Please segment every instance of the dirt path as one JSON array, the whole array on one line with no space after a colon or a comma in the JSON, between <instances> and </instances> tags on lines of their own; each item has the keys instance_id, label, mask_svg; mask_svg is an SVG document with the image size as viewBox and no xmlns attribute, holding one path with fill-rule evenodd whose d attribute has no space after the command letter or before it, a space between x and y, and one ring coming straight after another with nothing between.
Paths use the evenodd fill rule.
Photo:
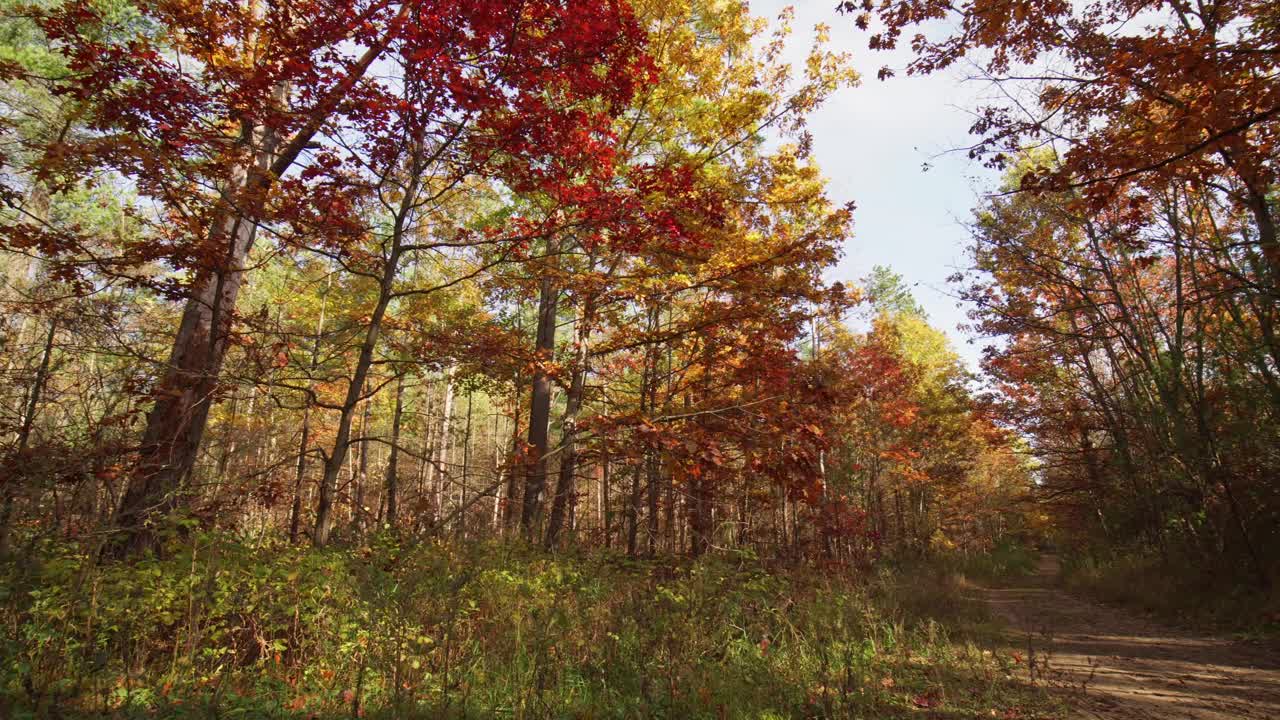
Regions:
<instances>
[{"instance_id":1,"label":"dirt path","mask_svg":"<svg viewBox=\"0 0 1280 720\"><path fill-rule=\"evenodd\" d=\"M982 589L982 597L1008 625L1012 640L1022 651L1024 667L1034 663L1036 679L1061 689L1082 718L1103 718L1107 720L1280 720L1280 658L1274 653L1233 641L1189 635L1118 610L1089 603L1053 587L1058 568L1056 557L1044 556L1036 575L1015 587Z\"/></svg>"}]
</instances>

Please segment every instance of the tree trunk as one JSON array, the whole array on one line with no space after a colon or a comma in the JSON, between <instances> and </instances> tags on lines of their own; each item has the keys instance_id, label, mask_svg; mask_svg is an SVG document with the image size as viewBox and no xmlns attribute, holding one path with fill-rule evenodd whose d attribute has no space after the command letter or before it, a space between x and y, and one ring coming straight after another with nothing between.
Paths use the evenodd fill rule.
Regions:
<instances>
[{"instance_id":1,"label":"tree trunk","mask_svg":"<svg viewBox=\"0 0 1280 720\"><path fill-rule=\"evenodd\" d=\"M632 557L636 556L638 551L638 532L641 497L640 468L636 465L630 468L631 484L628 502L626 508L627 532L627 554Z\"/></svg>"},{"instance_id":2,"label":"tree trunk","mask_svg":"<svg viewBox=\"0 0 1280 720\"><path fill-rule=\"evenodd\" d=\"M491 521L491 530L496 536L502 529L502 508L505 499L506 485L503 479L503 471L501 455L502 440L501 421L501 413L494 407L494 423L492 439L493 445L493 456L492 461L496 490L494 496Z\"/></svg>"},{"instance_id":3,"label":"tree trunk","mask_svg":"<svg viewBox=\"0 0 1280 720\"><path fill-rule=\"evenodd\" d=\"M355 475L351 517L352 525L357 536L362 535L364 529L366 512L365 501L365 492L368 475L368 465L370 445L368 441L372 399L369 394L369 390L367 381L362 394L364 398L359 435L358 464Z\"/></svg>"},{"instance_id":4,"label":"tree trunk","mask_svg":"<svg viewBox=\"0 0 1280 720\"><path fill-rule=\"evenodd\" d=\"M468 390L467 397L467 408L463 442L463 458L461 479L459 489L458 516L456 530L457 536L461 539L465 539L465 525L467 502L467 484L469 480L473 418L473 390Z\"/></svg>"},{"instance_id":5,"label":"tree trunk","mask_svg":"<svg viewBox=\"0 0 1280 720\"><path fill-rule=\"evenodd\" d=\"M312 533L313 544L317 547L322 547L328 544L332 532L334 509L336 498L338 476L347 460L351 442L351 428L355 409L360 402L369 364L362 349L360 357L357 361L356 376L349 384L346 400L340 412L338 425L332 450L325 462L320 485L315 524ZM367 353L371 359L372 352Z\"/></svg>"},{"instance_id":6,"label":"tree trunk","mask_svg":"<svg viewBox=\"0 0 1280 720\"><path fill-rule=\"evenodd\" d=\"M346 460L351 443L351 427L356 408L362 400L372 362L374 350L380 336L381 327L390 298L390 273L384 273L383 291L372 316L360 349L353 375L349 383L345 399L339 415L339 421L331 454L326 459L320 489L316 521L313 533L313 544L321 548L328 543L332 531L334 506L338 476Z\"/></svg>"},{"instance_id":7,"label":"tree trunk","mask_svg":"<svg viewBox=\"0 0 1280 720\"><path fill-rule=\"evenodd\" d=\"M44 345L41 362L34 377L19 430L16 455L20 462L26 462L23 458L29 447L35 419L48 377L57 327L57 318L50 320ZM12 476L4 484L3 499L0 503L0 557L8 555L10 536L10 525L12 521L15 496Z\"/></svg>"},{"instance_id":8,"label":"tree trunk","mask_svg":"<svg viewBox=\"0 0 1280 720\"><path fill-rule=\"evenodd\" d=\"M651 556L656 555L659 527L660 466L656 448L652 448L646 450L645 458L647 499L647 553ZM646 355L642 402L646 406L649 418L656 415L657 382L657 350L651 343ZM651 334L658 330L659 308L654 303L648 310L648 329Z\"/></svg>"},{"instance_id":9,"label":"tree trunk","mask_svg":"<svg viewBox=\"0 0 1280 720\"><path fill-rule=\"evenodd\" d=\"M185 308L166 370L157 386L154 403L140 445L139 461L132 473L114 523L120 533L104 551L115 558L140 553L154 547L156 540L150 521L153 516L165 516L179 505L181 489L194 465L213 401L226 348L235 304L243 279L243 265L256 233L256 223L245 217L231 216L228 209L218 234L227 236L230 246L224 267L200 280Z\"/></svg>"},{"instance_id":10,"label":"tree trunk","mask_svg":"<svg viewBox=\"0 0 1280 720\"><path fill-rule=\"evenodd\" d=\"M706 553L711 547L712 524L711 511L711 497L708 479L701 475L690 480L690 492L692 496L691 520L691 551L694 556L700 556Z\"/></svg>"},{"instance_id":11,"label":"tree trunk","mask_svg":"<svg viewBox=\"0 0 1280 720\"><path fill-rule=\"evenodd\" d=\"M550 411L552 392L551 377L544 366L554 358L559 290L550 270L558 265L559 243L553 238L547 243L547 261L552 267L544 271L541 279L535 345L537 367L532 382L530 420L528 432L529 456L526 463L526 477L521 516L521 529L527 538L534 539L542 511L542 498L546 483L547 467L546 454L548 450Z\"/></svg>"},{"instance_id":12,"label":"tree trunk","mask_svg":"<svg viewBox=\"0 0 1280 720\"><path fill-rule=\"evenodd\" d=\"M593 313L593 301L589 298L584 300L579 314L576 332L576 346L574 363L562 426L561 455L558 481L544 540L545 547L550 548L555 545L563 524L566 508L575 489L575 476L578 456L576 446L577 434L576 419L582 407L588 366L588 342Z\"/></svg>"},{"instance_id":13,"label":"tree trunk","mask_svg":"<svg viewBox=\"0 0 1280 720\"><path fill-rule=\"evenodd\" d=\"M430 382L426 382L423 386L422 395L422 402L424 409L421 415L423 419L419 447L418 464L416 474L416 498L414 506L415 510L412 522L412 528L415 533L421 530L424 519L430 519L429 509L425 502L429 495L429 486L427 481L430 462L432 457L432 415L433 411Z\"/></svg>"},{"instance_id":14,"label":"tree trunk","mask_svg":"<svg viewBox=\"0 0 1280 720\"><path fill-rule=\"evenodd\" d=\"M393 417L391 442L384 480L385 516L385 523L393 530L397 528L398 497L398 487L397 468L403 408L404 374L398 376Z\"/></svg>"},{"instance_id":15,"label":"tree trunk","mask_svg":"<svg viewBox=\"0 0 1280 720\"><path fill-rule=\"evenodd\" d=\"M449 476L447 468L451 442L451 430L455 390L454 379L455 368L451 366L445 371L445 384L441 415L432 466L432 486L435 497L435 516L433 524L443 522L447 480Z\"/></svg>"},{"instance_id":16,"label":"tree trunk","mask_svg":"<svg viewBox=\"0 0 1280 720\"><path fill-rule=\"evenodd\" d=\"M379 287L379 297L360 347L356 363L341 410L332 452L326 459L320 489L316 521L313 533L313 544L320 548L328 543L332 531L334 506L338 475L348 455L352 420L356 408L362 399L367 401L365 391L374 354L388 307L393 297L394 285L402 250L405 220L416 194L416 180L406 190L392 233L392 246L384 264ZM363 510L357 507L357 514Z\"/></svg>"},{"instance_id":17,"label":"tree trunk","mask_svg":"<svg viewBox=\"0 0 1280 720\"><path fill-rule=\"evenodd\" d=\"M313 541L317 547L327 544L332 528L333 506L338 474L346 457L349 447L351 417L358 402L366 395L365 388L387 310L395 294L395 284L405 246L406 227L419 199L422 141L418 137L411 146L406 172L408 179L403 188L403 193L393 221L387 254L382 267L382 274L379 280L379 295L360 349L356 365L342 408L332 455L327 459L320 489L320 498ZM366 469L362 452L361 487ZM364 509L356 506L357 517Z\"/></svg>"},{"instance_id":18,"label":"tree trunk","mask_svg":"<svg viewBox=\"0 0 1280 720\"><path fill-rule=\"evenodd\" d=\"M520 474L514 460L519 454L521 441L520 436L520 422L522 406L521 402L522 390L518 379L513 386L512 398L513 410L511 433L510 457L512 461L507 469L506 501L502 509L504 531L510 530L518 516L516 512L517 486Z\"/></svg>"},{"instance_id":19,"label":"tree trunk","mask_svg":"<svg viewBox=\"0 0 1280 720\"><path fill-rule=\"evenodd\" d=\"M311 388L309 383L308 393L304 397L304 406L295 477L294 494L290 518L290 543L296 543L300 532L303 488L309 450L312 398L310 392ZM328 292L332 285L332 274L327 280L325 296L322 301L312 348L309 366L309 379L313 377L319 361L319 353L321 340L324 330L327 307Z\"/></svg>"},{"instance_id":20,"label":"tree trunk","mask_svg":"<svg viewBox=\"0 0 1280 720\"><path fill-rule=\"evenodd\" d=\"M611 515L609 502L610 490L610 463L608 451L605 450L601 452L599 471L598 508L598 523L601 528L603 537L603 544L605 548L610 548L612 539Z\"/></svg>"}]
</instances>

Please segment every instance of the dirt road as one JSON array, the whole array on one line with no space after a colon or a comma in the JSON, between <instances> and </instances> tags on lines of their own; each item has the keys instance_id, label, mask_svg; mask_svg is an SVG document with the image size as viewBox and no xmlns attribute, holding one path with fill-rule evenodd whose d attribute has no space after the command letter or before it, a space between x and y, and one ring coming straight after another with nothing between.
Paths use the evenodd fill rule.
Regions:
<instances>
[{"instance_id":1,"label":"dirt road","mask_svg":"<svg viewBox=\"0 0 1280 720\"><path fill-rule=\"evenodd\" d=\"M1116 609L1093 604L1056 589L1057 559L1043 556L1037 574L1013 587L981 589L982 598L1008 623L1012 643L1022 648L1022 664L1038 681L1059 688L1081 717L1111 720L1280 720L1280 659L1276 653L1229 640L1193 636Z\"/></svg>"}]
</instances>

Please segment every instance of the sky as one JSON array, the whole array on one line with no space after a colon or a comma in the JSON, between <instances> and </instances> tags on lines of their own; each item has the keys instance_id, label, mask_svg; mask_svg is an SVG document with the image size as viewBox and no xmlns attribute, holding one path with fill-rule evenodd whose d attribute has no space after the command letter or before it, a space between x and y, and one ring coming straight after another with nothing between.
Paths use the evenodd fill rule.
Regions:
<instances>
[{"instance_id":1,"label":"sky","mask_svg":"<svg viewBox=\"0 0 1280 720\"><path fill-rule=\"evenodd\" d=\"M815 23L830 25L832 49L850 52L862 79L861 86L843 89L810 117L809 128L814 138L814 156L829 180L829 194L834 203L856 202L854 237L845 246L845 257L829 275L829 280L854 284L876 265L887 265L904 277L934 326L949 334L956 351L975 370L983 342L974 343L957 327L968 319L945 279L963 265L968 235L963 225L983 188L993 186L996 177L961 152L947 152L972 142L967 130L973 118L965 108L972 108L982 88L963 82L962 71L949 71L926 77L907 77L904 71L883 82L875 76L884 64L900 70L909 58L909 51L880 52L867 49L867 34L854 28L853 18L835 13L836 0L750 0L752 14L772 20L788 5L795 7L793 33L786 57L798 72L812 44Z\"/></svg>"}]
</instances>

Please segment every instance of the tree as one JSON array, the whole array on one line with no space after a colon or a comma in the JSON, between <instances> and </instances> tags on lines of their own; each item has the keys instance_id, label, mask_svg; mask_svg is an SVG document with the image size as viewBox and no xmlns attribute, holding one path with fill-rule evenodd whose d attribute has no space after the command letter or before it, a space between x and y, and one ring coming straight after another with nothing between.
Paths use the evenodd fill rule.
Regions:
<instances>
[{"instance_id":1,"label":"tree","mask_svg":"<svg viewBox=\"0 0 1280 720\"><path fill-rule=\"evenodd\" d=\"M39 14L43 30L64 49L70 71L56 92L75 98L98 132L85 142L55 141L46 151L42 175L64 178L103 165L133 178L143 192L161 202L168 225L136 250L190 271L190 282L173 289L187 301L166 374L159 380L138 462L118 515L120 553L148 546L147 519L178 504L178 489L192 468L213 401L247 260L259 228L289 217L311 215L341 225L350 205L343 167L363 160L344 156L344 134L362 135L372 149L398 105L394 82L364 75L382 57L399 56L412 76L420 77L419 121L447 134L456 116L472 116L491 142L474 145L475 159L492 156L510 178L522 173L519 184L558 182L560 175L532 166L540 150L586 131L628 98L632 82L644 79L640 31L623 6L603 0L513 6L463 0L440 3L309 3L304 7L230 3L216 9L174 4L147 5L132 27L149 28L112 36L119 19L70 3ZM604 83L596 69L601 65L619 70L624 82ZM586 98L600 98L604 110L593 112L577 105Z\"/></svg>"},{"instance_id":2,"label":"tree","mask_svg":"<svg viewBox=\"0 0 1280 720\"><path fill-rule=\"evenodd\" d=\"M1251 216L1257 233L1249 240L1264 256L1272 289L1280 278L1280 241L1277 237L1275 207L1269 197L1277 178L1277 129L1280 125L1280 83L1275 82L1273 52L1280 43L1280 27L1269 2L1254 0L1196 5L1172 0L1133 3L1119 0L1096 0L1086 3L982 0L959 7L943 0L874 3L864 0L839 4L865 30L878 23L870 39L871 49L893 49L908 28L920 26L923 31L912 39L913 59L906 68L912 74L934 73L970 57L985 75L1003 85L1010 102L981 108L972 129L980 138L970 153L1002 168L1030 147L1058 147L1062 162L1022 175L1020 188L1031 190L1081 190L1074 199L1082 209L1101 210L1138 179L1148 187L1177 188L1181 182L1221 179L1220 190L1233 206Z\"/></svg>"},{"instance_id":3,"label":"tree","mask_svg":"<svg viewBox=\"0 0 1280 720\"><path fill-rule=\"evenodd\" d=\"M1133 535L1168 557L1171 548L1197 556L1230 554L1245 558L1258 585L1270 582L1261 547L1275 541L1269 529L1274 512L1261 470L1271 463L1250 438L1274 434L1275 407L1274 346L1267 331L1275 308L1266 301L1265 265L1251 263L1236 233L1245 232L1250 217L1212 192L1196 192L1193 186L1175 196L1137 188L1094 217L1077 215L1073 198L1054 195L1009 197L991 201L974 223L976 273L969 276L965 294L975 302L979 329L1006 338L1002 346L989 347L985 363L1005 394L1004 416L1030 436L1046 467L1043 498L1065 509L1077 527L1095 528L1110 540Z\"/></svg>"},{"instance_id":4,"label":"tree","mask_svg":"<svg viewBox=\"0 0 1280 720\"><path fill-rule=\"evenodd\" d=\"M924 318L926 313L906 285L902 276L886 266L873 266L871 273L862 282L867 298L876 310L900 316L906 315Z\"/></svg>"}]
</instances>

